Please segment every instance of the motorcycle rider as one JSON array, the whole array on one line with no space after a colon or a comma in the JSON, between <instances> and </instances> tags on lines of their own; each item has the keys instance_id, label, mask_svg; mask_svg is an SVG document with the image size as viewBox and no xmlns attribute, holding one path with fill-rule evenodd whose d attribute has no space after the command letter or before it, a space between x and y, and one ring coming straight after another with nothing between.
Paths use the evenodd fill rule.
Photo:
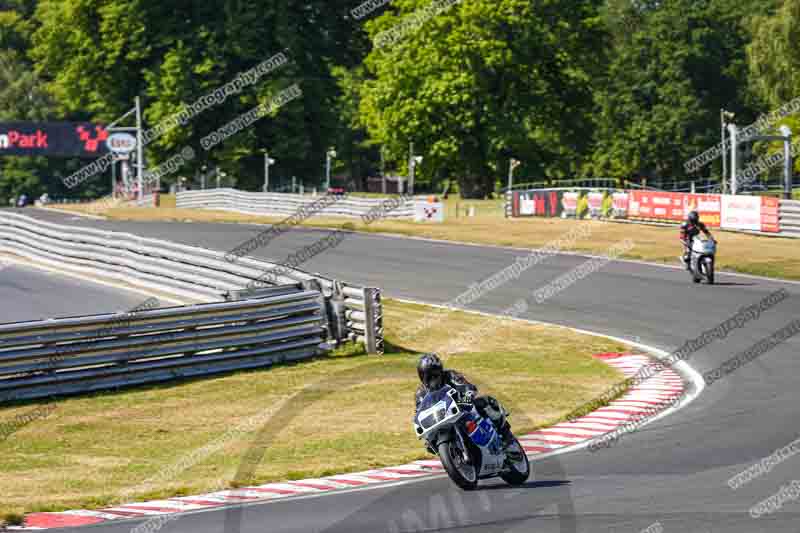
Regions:
<instances>
[{"instance_id":1,"label":"motorcycle rider","mask_svg":"<svg viewBox=\"0 0 800 533\"><path fill-rule=\"evenodd\" d=\"M708 230L705 224L700 221L699 213L694 209L688 213L686 221L680 225L680 238L685 248L684 253L681 259L685 265L687 270L691 269L690 261L691 253L691 248L694 238L698 236L702 231L709 239L714 240L712 235Z\"/></svg>"},{"instance_id":2,"label":"motorcycle rider","mask_svg":"<svg viewBox=\"0 0 800 533\"><path fill-rule=\"evenodd\" d=\"M514 442L509 423L506 418L507 413L498 400L490 396L477 396L478 388L471 383L459 372L444 368L441 360L436 353L426 353L421 356L417 365L418 376L421 382L415 394L415 410L419 410L419 405L429 392L437 390L445 385L449 385L459 393L465 403L472 403L481 415L490 419L499 433L505 448Z\"/></svg>"}]
</instances>

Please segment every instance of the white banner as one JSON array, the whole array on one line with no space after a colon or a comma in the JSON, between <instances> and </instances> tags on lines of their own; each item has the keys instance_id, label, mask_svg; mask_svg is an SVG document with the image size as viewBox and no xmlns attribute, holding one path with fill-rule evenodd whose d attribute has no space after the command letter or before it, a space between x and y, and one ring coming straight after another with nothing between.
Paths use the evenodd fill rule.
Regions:
<instances>
[{"instance_id":1,"label":"white banner","mask_svg":"<svg viewBox=\"0 0 800 533\"><path fill-rule=\"evenodd\" d=\"M535 214L535 204L534 200L526 195L521 195L520 200L520 215L526 215L531 216Z\"/></svg>"},{"instance_id":2,"label":"white banner","mask_svg":"<svg viewBox=\"0 0 800 533\"><path fill-rule=\"evenodd\" d=\"M444 222L444 205L440 202L416 202L415 207L414 218L415 222L434 222L439 223Z\"/></svg>"},{"instance_id":3,"label":"white banner","mask_svg":"<svg viewBox=\"0 0 800 533\"><path fill-rule=\"evenodd\" d=\"M750 230L757 231L761 231L761 208L762 202L760 196L744 196L722 195L721 223L721 227L728 229Z\"/></svg>"}]
</instances>

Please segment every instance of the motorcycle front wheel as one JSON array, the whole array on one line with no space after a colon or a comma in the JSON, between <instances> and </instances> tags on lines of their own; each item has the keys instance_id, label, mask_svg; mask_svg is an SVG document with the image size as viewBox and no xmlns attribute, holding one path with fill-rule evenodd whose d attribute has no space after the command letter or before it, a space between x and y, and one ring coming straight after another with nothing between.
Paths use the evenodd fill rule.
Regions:
<instances>
[{"instance_id":1,"label":"motorcycle front wheel","mask_svg":"<svg viewBox=\"0 0 800 533\"><path fill-rule=\"evenodd\" d=\"M463 450L459 442L453 441L451 442L444 442L439 445L438 450L443 466L454 483L464 490L474 490L478 484L478 467L469 450ZM469 457L469 461L465 460L465 456Z\"/></svg>"},{"instance_id":2,"label":"motorcycle front wheel","mask_svg":"<svg viewBox=\"0 0 800 533\"><path fill-rule=\"evenodd\" d=\"M500 477L507 483L513 486L517 486L523 484L528 478L530 474L530 464L527 456L522 446L514 436L514 441L509 447L519 451L519 458L515 461L509 459L507 463L509 467L508 471L501 474Z\"/></svg>"},{"instance_id":3,"label":"motorcycle front wheel","mask_svg":"<svg viewBox=\"0 0 800 533\"><path fill-rule=\"evenodd\" d=\"M705 261L705 273L708 284L714 285L714 259L709 257Z\"/></svg>"}]
</instances>

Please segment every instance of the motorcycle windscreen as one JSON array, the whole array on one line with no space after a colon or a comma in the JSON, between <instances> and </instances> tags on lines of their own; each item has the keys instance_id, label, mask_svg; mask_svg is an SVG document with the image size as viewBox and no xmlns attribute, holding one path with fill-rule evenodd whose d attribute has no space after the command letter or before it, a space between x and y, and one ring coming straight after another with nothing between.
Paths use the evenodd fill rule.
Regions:
<instances>
[{"instance_id":1,"label":"motorcycle windscreen","mask_svg":"<svg viewBox=\"0 0 800 533\"><path fill-rule=\"evenodd\" d=\"M448 397L447 393L452 388L447 385L437 390L429 392L420 403L417 413L418 422L424 429L428 429L446 417L446 409Z\"/></svg>"}]
</instances>

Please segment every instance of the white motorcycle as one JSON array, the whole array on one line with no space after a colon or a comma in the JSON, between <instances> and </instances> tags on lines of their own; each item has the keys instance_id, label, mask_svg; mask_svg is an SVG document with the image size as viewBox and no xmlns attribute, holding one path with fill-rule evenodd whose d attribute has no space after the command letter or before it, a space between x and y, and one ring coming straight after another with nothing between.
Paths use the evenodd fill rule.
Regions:
<instances>
[{"instance_id":1,"label":"white motorcycle","mask_svg":"<svg viewBox=\"0 0 800 533\"><path fill-rule=\"evenodd\" d=\"M476 488L479 480L498 476L511 485L522 485L530 476L530 464L522 446L516 438L504 451L501 438L490 420L480 415L473 404L460 402L459 393L450 386L446 385L427 394L420 404L414 419L414 426L418 438L426 440L430 448L438 454L450 478L463 490L472 490Z\"/></svg>"},{"instance_id":2,"label":"white motorcycle","mask_svg":"<svg viewBox=\"0 0 800 533\"><path fill-rule=\"evenodd\" d=\"M693 239L690 255L690 264L689 266L692 277L694 283L700 283L704 278L708 284L714 284L715 274L715 257L717 244L715 240L711 239L702 240L698 238Z\"/></svg>"}]
</instances>

